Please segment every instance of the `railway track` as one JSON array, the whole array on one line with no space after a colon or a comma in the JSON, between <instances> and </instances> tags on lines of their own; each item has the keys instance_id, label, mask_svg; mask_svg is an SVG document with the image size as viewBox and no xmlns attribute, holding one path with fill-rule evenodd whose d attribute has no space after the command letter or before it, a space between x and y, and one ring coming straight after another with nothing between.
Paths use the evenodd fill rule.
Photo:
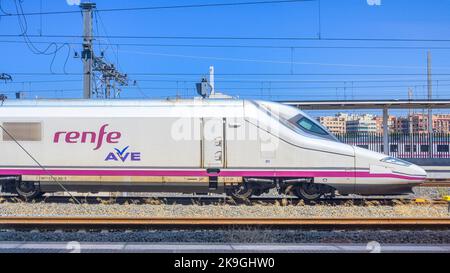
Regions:
<instances>
[{"instance_id":1,"label":"railway track","mask_svg":"<svg viewBox=\"0 0 450 273\"><path fill-rule=\"evenodd\" d=\"M423 187L450 187L450 179L427 179L427 181L419 186Z\"/></svg>"},{"instance_id":2,"label":"railway track","mask_svg":"<svg viewBox=\"0 0 450 273\"><path fill-rule=\"evenodd\" d=\"M348 229L355 228L376 229L383 228L396 229L400 228L407 229L434 229L432 228L446 229L450 228L450 218L161 218L157 217L153 218L115 217L7 217L0 217L0 227L5 228L65 228L71 229L83 227L92 228L172 228L185 229L245 227L274 228L321 228Z\"/></svg>"}]
</instances>

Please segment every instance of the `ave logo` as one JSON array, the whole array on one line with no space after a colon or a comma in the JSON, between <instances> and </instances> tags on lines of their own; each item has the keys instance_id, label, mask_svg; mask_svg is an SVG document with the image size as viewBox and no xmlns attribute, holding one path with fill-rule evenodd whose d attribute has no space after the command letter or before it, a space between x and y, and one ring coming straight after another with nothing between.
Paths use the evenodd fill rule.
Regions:
<instances>
[{"instance_id":1,"label":"ave logo","mask_svg":"<svg viewBox=\"0 0 450 273\"><path fill-rule=\"evenodd\" d=\"M128 161L132 162L141 161L141 153L139 152L129 152L129 146L126 146L126 147L122 149L114 148L115 151L110 153L106 156L105 161L113 161L124 162Z\"/></svg>"}]
</instances>

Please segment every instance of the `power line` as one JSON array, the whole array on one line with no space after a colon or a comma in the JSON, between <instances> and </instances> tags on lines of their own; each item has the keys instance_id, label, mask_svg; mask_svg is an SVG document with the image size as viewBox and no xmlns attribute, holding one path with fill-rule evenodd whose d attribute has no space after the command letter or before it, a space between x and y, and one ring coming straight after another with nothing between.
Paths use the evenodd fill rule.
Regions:
<instances>
[{"instance_id":1,"label":"power line","mask_svg":"<svg viewBox=\"0 0 450 273\"><path fill-rule=\"evenodd\" d=\"M401 88L416 87L418 88L428 86L425 84L415 84L411 85L377 85L357 86L359 85L351 86L273 86L263 87L259 86L249 87L244 87L224 86L220 89L241 90L257 90L261 89L284 90L289 90L310 89L331 89L333 90L338 89L342 89L346 88L347 89L351 88L360 89L358 88L365 89L392 88ZM169 90L174 88L172 87L158 87L144 86L139 89L146 90L154 89L163 90L167 89ZM442 84L439 86L450 86L450 84ZM130 90L135 88L129 87Z\"/></svg>"},{"instance_id":2,"label":"power line","mask_svg":"<svg viewBox=\"0 0 450 273\"><path fill-rule=\"evenodd\" d=\"M271 79L267 79L261 80L215 80L216 83L244 83L242 84L251 83L269 83L273 84L282 83L337 83L345 84L356 83L365 83L378 82L382 83L401 82L411 83L408 87L415 86L421 86L423 85L411 84L413 83L422 82L426 85L427 80L415 79L366 79L362 80L356 79L334 80L293 80ZM5 83L6 85L23 84L37 84L44 83L48 84L55 83L63 83L74 82L81 83L83 80L36 80L20 81L16 81ZM173 84L182 82L191 83L197 83L199 80L192 80L162 79L136 79L137 81L144 82L154 82L173 83ZM433 82L449 82L450 79L445 79L442 78L438 79L434 79Z\"/></svg>"},{"instance_id":3,"label":"power line","mask_svg":"<svg viewBox=\"0 0 450 273\"><path fill-rule=\"evenodd\" d=\"M5 11L2 6L1 0L0 1L0 10L3 14L4 15L10 15L11 13Z\"/></svg>"},{"instance_id":4,"label":"power line","mask_svg":"<svg viewBox=\"0 0 450 273\"><path fill-rule=\"evenodd\" d=\"M220 89L239 90L300 90L305 89L316 90L320 89L325 90L347 89L351 88L360 89L369 89L392 88L404 88L413 87L418 88L427 86L426 84L414 85L382 85L350 86L265 86L263 87L259 86L247 87L225 86L221 86ZM124 88L130 90L136 89L143 90L174 90L176 87L158 86L130 86ZM34 93L39 92L71 92L80 91L81 89L78 88L74 89L52 89L30 90L23 90L21 91ZM450 86L450 84L442 84L439 86ZM194 90L194 87L187 88L182 89L190 89Z\"/></svg>"},{"instance_id":5,"label":"power line","mask_svg":"<svg viewBox=\"0 0 450 273\"><path fill-rule=\"evenodd\" d=\"M347 83L370 82L422 82L426 83L428 80L408 79L394 79L390 80L382 79L375 79L359 80L355 79L337 80L291 80L269 79L263 80L215 80L216 83L270 83L274 84L279 83ZM147 79L136 79L142 82L169 82L173 83L182 82L191 82L195 83L199 80L169 80ZM450 79L436 79L432 81L446 82L450 81Z\"/></svg>"},{"instance_id":6,"label":"power line","mask_svg":"<svg viewBox=\"0 0 450 273\"><path fill-rule=\"evenodd\" d=\"M267 37L261 36L257 37L255 36L251 37L237 36L144 36L122 35L112 35L108 36L104 35L102 36L96 36L96 38L123 39L163 39L196 40L279 40L283 40L290 41L288 40L307 41L355 41L386 42L450 42L450 39L420 38L378 38L356 37L327 37L329 38L321 37ZM28 37L37 38L82 38L81 35L50 34L49 34L45 35L28 35ZM0 37L22 37L22 34L0 34Z\"/></svg>"},{"instance_id":7,"label":"power line","mask_svg":"<svg viewBox=\"0 0 450 273\"><path fill-rule=\"evenodd\" d=\"M215 75L222 76L426 76L428 73L273 73L267 72L269 73L215 73ZM204 72L193 73L189 72L184 73L182 72L178 73L172 72L132 72L126 74L130 75L141 76L197 76L204 75ZM9 74L13 75L28 76L61 76L80 75L84 74L79 72L57 73L36 72L10 72ZM450 76L450 73L433 73L434 76Z\"/></svg>"},{"instance_id":8,"label":"power line","mask_svg":"<svg viewBox=\"0 0 450 273\"><path fill-rule=\"evenodd\" d=\"M54 43L49 43L47 47L42 50L34 45L30 39L28 33L27 35L28 29L28 22L26 17L24 14L21 0L13 0L16 10L18 17L18 24L22 32L20 36L23 37L25 43L29 49L33 54L40 55L53 55L50 65L50 71L54 72L53 71L53 64L59 51L61 51L66 46L68 50L63 69L65 71L68 60L71 52L71 48L69 44L65 43L61 45Z\"/></svg>"},{"instance_id":9,"label":"power line","mask_svg":"<svg viewBox=\"0 0 450 273\"><path fill-rule=\"evenodd\" d=\"M269 94L253 93L227 93L230 95L237 98L256 98L254 97L263 98L290 97L292 98L301 95L306 95L305 90L299 90L299 92L292 94L281 94L273 93ZM195 88L182 88L185 90L192 91L192 95L187 95L183 96L178 93L173 93L165 95L153 95L145 93L143 89L135 89L131 91L137 91L141 96L137 97L137 98L142 98L151 99L160 98L164 99L173 97L174 98L183 98L192 99L193 96L195 96ZM396 99L404 98L408 97L402 92L394 91L389 91L389 94L383 95L386 97L390 97L392 100L392 96L396 96ZM329 93L331 94L316 94L310 97L321 98L334 98L342 96L345 96L345 94L337 94L339 95ZM374 98L375 94L358 94L353 96L355 97ZM53 91L49 90L48 92L38 92L40 93L64 93L63 90L55 90ZM416 98L425 98L428 96L425 94L416 94ZM22 93L39 93L37 92L25 91ZM128 95L127 98L136 98L136 97ZM159 90L157 89L148 89L147 91ZM5 94L13 93L15 92L5 92Z\"/></svg>"},{"instance_id":10,"label":"power line","mask_svg":"<svg viewBox=\"0 0 450 273\"><path fill-rule=\"evenodd\" d=\"M208 56L195 55L173 54L165 53L161 53L142 51L135 51L121 50L121 52L136 54L155 56L165 57L188 58L197 60L201 59L212 60L226 61L241 62L253 62L266 63L279 64L300 65L309 65L326 66L349 67L356 67L379 68L388 68L411 69L422 69L422 66L404 66L384 65L362 64L333 63L306 62L301 62L293 61L292 56L290 61L286 60L255 59L232 57ZM449 69L450 67L434 67L437 69Z\"/></svg>"},{"instance_id":11,"label":"power line","mask_svg":"<svg viewBox=\"0 0 450 273\"><path fill-rule=\"evenodd\" d=\"M82 82L81 78L80 80L38 80L20 81L14 81L7 83L7 85L18 84L26 84L43 83L62 83L73 82L77 82L81 83Z\"/></svg>"},{"instance_id":12,"label":"power line","mask_svg":"<svg viewBox=\"0 0 450 273\"><path fill-rule=\"evenodd\" d=\"M348 49L359 49L382 50L446 50L450 49L450 47L444 46L374 46L310 46L288 45L279 46L277 45L251 45L237 44L233 45L213 44L183 44L149 43L114 43L108 42L109 46L134 47L165 47L208 48L246 48L277 49ZM37 44L52 44L50 43L63 44L78 45L80 44L75 42L61 41L54 41L50 42L44 41L32 41L32 43ZM25 41L11 40L0 40L0 43L25 43Z\"/></svg>"},{"instance_id":13,"label":"power line","mask_svg":"<svg viewBox=\"0 0 450 273\"><path fill-rule=\"evenodd\" d=\"M109 36L106 26L103 22L101 15L95 9L94 13L95 12L96 23L97 29L99 28L98 19L100 22L100 24L106 36ZM112 45L110 40L108 37L106 40L114 54L116 58L116 64L119 69L119 65L118 48L116 53L113 48L112 50ZM99 29L97 35L100 33ZM99 41L100 43L100 39L96 39ZM117 46L116 46L117 48L119 47Z\"/></svg>"},{"instance_id":14,"label":"power line","mask_svg":"<svg viewBox=\"0 0 450 273\"><path fill-rule=\"evenodd\" d=\"M347 83L370 82L426 82L428 81L420 78L376 78L358 79L354 78L344 79L318 80L320 79L306 80L291 79L269 78L265 78L263 79L234 79L230 80L226 79L217 79L216 82L223 83L231 82L234 83ZM77 79L66 79L62 80L32 80L12 81L7 83L8 85L15 84L50 83L80 82L83 80ZM179 78L159 79L136 78L136 80L143 82L166 82L177 83L188 82L195 83L199 81L195 79L177 79ZM450 80L449 78L435 78L433 81L445 82ZM65 74L61 74L57 75L51 74L41 76L68 76Z\"/></svg>"},{"instance_id":15,"label":"power line","mask_svg":"<svg viewBox=\"0 0 450 273\"><path fill-rule=\"evenodd\" d=\"M161 6L133 7L127 8L119 8L99 9L96 11L101 12L112 12L135 11L142 11L170 9L195 8L216 7L235 6L254 5L277 4L289 3L308 2L313 2L317 0L279 0L277 1L263 1L245 2L223 3L197 4L183 5ZM74 14L79 14L79 11L56 11L36 12L24 13L23 15L29 16L44 15L51 15ZM19 16L23 14L15 13L17 14L10 13L0 15L0 17Z\"/></svg>"},{"instance_id":16,"label":"power line","mask_svg":"<svg viewBox=\"0 0 450 273\"><path fill-rule=\"evenodd\" d=\"M424 73L215 73L215 75L220 76L424 76L428 74ZM128 73L129 75L144 76L195 76L204 75L205 73L160 73L154 72L156 73L147 72L149 73L143 72ZM435 73L432 75L439 76L450 76L450 73Z\"/></svg>"}]
</instances>

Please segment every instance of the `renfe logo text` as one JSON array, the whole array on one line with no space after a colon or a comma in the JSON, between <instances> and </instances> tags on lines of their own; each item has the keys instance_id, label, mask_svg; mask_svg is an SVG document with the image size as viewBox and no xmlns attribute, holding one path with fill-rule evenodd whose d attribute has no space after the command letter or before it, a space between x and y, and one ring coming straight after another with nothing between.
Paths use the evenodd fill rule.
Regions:
<instances>
[{"instance_id":1,"label":"renfe logo text","mask_svg":"<svg viewBox=\"0 0 450 273\"><path fill-rule=\"evenodd\" d=\"M110 132L105 131L109 124L105 124L100 127L99 132L93 132L89 131L85 132L71 131L67 132L63 131L57 132L54 135L53 142L58 143L61 141L69 144L84 143L91 143L95 144L94 150L101 148L104 142L112 144L118 143L122 133L114 131Z\"/></svg>"}]
</instances>

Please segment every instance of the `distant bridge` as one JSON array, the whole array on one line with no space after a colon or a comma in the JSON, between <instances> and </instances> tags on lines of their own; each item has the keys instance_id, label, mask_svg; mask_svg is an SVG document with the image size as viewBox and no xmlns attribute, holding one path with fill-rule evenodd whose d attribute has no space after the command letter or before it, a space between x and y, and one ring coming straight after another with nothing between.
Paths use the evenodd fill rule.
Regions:
<instances>
[{"instance_id":1,"label":"distant bridge","mask_svg":"<svg viewBox=\"0 0 450 273\"><path fill-rule=\"evenodd\" d=\"M450 100L446 99L447 100L369 100L365 101L361 100L332 101L279 101L280 103L297 107L303 110L331 110L344 109L346 110L363 109L429 109L427 108L436 109L443 109L447 108L450 109Z\"/></svg>"}]
</instances>

